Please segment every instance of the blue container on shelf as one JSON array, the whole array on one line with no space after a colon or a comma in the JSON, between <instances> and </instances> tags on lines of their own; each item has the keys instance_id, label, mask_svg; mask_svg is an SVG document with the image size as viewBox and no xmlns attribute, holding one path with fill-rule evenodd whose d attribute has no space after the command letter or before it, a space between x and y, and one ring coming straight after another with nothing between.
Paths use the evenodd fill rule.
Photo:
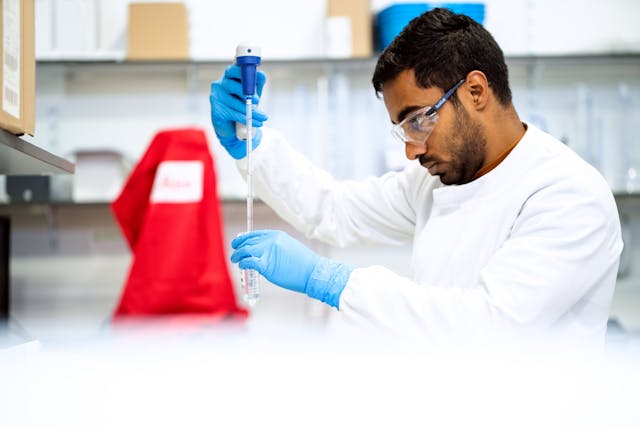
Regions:
<instances>
[{"instance_id":1,"label":"blue container on shelf","mask_svg":"<svg viewBox=\"0 0 640 427\"><path fill-rule=\"evenodd\" d=\"M484 23L485 7L484 3L396 3L384 9L378 13L376 21L376 48L381 51L391 43L391 42L412 19L431 9L439 7L447 8L451 10L455 13L464 14L470 17L480 24Z\"/></svg>"}]
</instances>

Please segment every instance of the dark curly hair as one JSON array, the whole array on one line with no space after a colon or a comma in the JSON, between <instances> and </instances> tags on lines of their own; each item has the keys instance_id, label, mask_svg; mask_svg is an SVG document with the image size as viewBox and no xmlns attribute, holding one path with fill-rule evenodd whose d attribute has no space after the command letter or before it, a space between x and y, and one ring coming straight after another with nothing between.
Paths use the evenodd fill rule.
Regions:
<instances>
[{"instance_id":1,"label":"dark curly hair","mask_svg":"<svg viewBox=\"0 0 640 427\"><path fill-rule=\"evenodd\" d=\"M445 91L454 86L456 82L475 69L481 71L486 75L494 94L502 105L508 105L513 101L508 79L508 71L502 50L488 31L481 25L466 15L456 14L446 8L435 8L413 19L384 50L378 59L372 79L372 83L377 96L380 97L384 83L395 78L401 72L408 69L414 69L417 85L423 88L438 87ZM458 103L455 94L451 101Z\"/></svg>"}]
</instances>

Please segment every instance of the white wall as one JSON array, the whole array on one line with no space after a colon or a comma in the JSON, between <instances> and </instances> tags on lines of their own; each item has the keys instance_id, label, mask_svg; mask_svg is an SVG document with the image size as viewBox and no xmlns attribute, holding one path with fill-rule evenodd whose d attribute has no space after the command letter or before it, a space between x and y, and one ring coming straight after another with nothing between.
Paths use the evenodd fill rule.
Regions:
<instances>
[{"instance_id":1,"label":"white wall","mask_svg":"<svg viewBox=\"0 0 640 427\"><path fill-rule=\"evenodd\" d=\"M189 0L192 54L195 59L220 61L209 66L205 63L150 65L91 64L91 59L125 57L128 0L37 0L39 58L49 58L40 62L37 72L36 135L32 142L73 161L77 149L117 149L132 163L138 159L153 136L161 128L190 125L202 127L216 141L209 122L208 92L210 83L221 75L225 66L231 62L236 42L253 37L263 43L263 68L270 77L260 106L271 115L268 124L282 130L302 152L340 177L356 178L379 173L402 162L402 152L388 139L387 117L381 102L375 98L369 82L374 60L339 64L317 60L310 63L277 61L286 58L322 58L326 2L322 0L305 1L303 7L295 0L259 1L254 0L224 1ZM516 105L525 120L529 120L567 142L572 148L600 169L615 190L640 187L640 150L633 150L631 125L640 120L640 76L637 58L640 51L640 26L625 24L640 14L640 1L614 0L603 7L597 1L486 0L486 23L511 59L521 55L600 54L594 60L561 62L529 60L509 62ZM226 198L243 197L244 186L231 162L220 162L221 195ZM610 60L604 55L637 52L629 61ZM394 3L374 0L370 3L373 15ZM58 58L90 61L80 66L50 62ZM215 142L211 148L218 157L227 155ZM62 39L75 41L72 47L59 46ZM354 164L347 160L357 153L359 161ZM70 191L60 184L62 196ZM343 138L352 142L347 145L338 142ZM633 178L627 172L638 171ZM295 20L288 12L295 10Z\"/></svg>"},{"instance_id":2,"label":"white wall","mask_svg":"<svg viewBox=\"0 0 640 427\"><path fill-rule=\"evenodd\" d=\"M471 3L485 3L485 25L493 34L507 54L550 54L640 51L640 29L635 22L640 13L640 2L632 0L611 0L606 3L594 0L488 0L483 2L470 0ZM295 0L236 0L232 2L219 0L185 0L190 16L190 40L192 58L202 60L226 60L232 57L237 43L248 38L262 43L265 58L273 59L315 57L324 56L326 4L324 0L306 0L302 3ZM37 56L42 57L114 56L122 57L126 49L128 0L36 0L37 28ZM381 0L371 0L372 15L397 2Z\"/></svg>"},{"instance_id":3,"label":"white wall","mask_svg":"<svg viewBox=\"0 0 640 427\"><path fill-rule=\"evenodd\" d=\"M219 160L220 192L223 198L242 198L245 190L234 164L218 143L211 125L208 98L210 84L222 74L227 64L44 64L38 66L36 111L37 121L35 143L72 161L74 150L111 149L122 151L132 165L138 160L156 132L166 127L197 126L207 131L214 154ZM633 57L612 58L607 56L541 59L508 59L515 106L523 119L533 123L561 139L600 170L616 192L640 189L640 146L632 124L640 122L640 55ZM361 60L353 63L293 62L270 62L261 66L268 76L260 107L270 115L267 124L282 131L300 151L341 178L360 178L381 173L398 163L393 158L403 159L403 149L390 138L388 117L382 102L375 97L370 81L374 60ZM61 191L59 198L69 198L70 190L57 186Z\"/></svg>"}]
</instances>

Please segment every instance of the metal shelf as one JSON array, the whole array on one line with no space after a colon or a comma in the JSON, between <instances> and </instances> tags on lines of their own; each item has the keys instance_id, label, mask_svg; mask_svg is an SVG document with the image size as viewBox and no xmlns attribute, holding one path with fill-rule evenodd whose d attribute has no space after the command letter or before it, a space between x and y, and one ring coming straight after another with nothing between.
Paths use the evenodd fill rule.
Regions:
<instances>
[{"instance_id":1,"label":"metal shelf","mask_svg":"<svg viewBox=\"0 0 640 427\"><path fill-rule=\"evenodd\" d=\"M46 175L67 173L72 175L76 169L74 164L26 141L19 137L0 128L0 174L9 175ZM0 323L4 326L9 319L10 307L10 287L9 266L11 222L8 217L0 217Z\"/></svg>"},{"instance_id":2,"label":"metal shelf","mask_svg":"<svg viewBox=\"0 0 640 427\"><path fill-rule=\"evenodd\" d=\"M626 198L633 199L640 198L640 192L636 191L632 192L614 191L613 194L615 198L625 199Z\"/></svg>"},{"instance_id":3,"label":"metal shelf","mask_svg":"<svg viewBox=\"0 0 640 427\"><path fill-rule=\"evenodd\" d=\"M90 54L56 54L40 55L36 60L38 65L52 64L73 65L91 64L116 65L147 65L151 66L172 64L191 65L229 65L232 59L218 58L206 59L202 58L182 60L128 60L123 52ZM557 54L505 54L506 61L538 61L561 62L569 60L574 61L633 59L640 59L640 51L635 52L627 51L615 52L589 52ZM312 64L374 64L381 52L377 52L369 57L350 57L344 58L322 57L274 58L263 58L263 64L271 65Z\"/></svg>"},{"instance_id":4,"label":"metal shelf","mask_svg":"<svg viewBox=\"0 0 640 427\"><path fill-rule=\"evenodd\" d=\"M27 209L31 208L50 207L69 207L73 208L92 207L110 207L114 200L75 201L70 199L56 199L56 200L32 202L25 202L21 201L17 202L4 201L0 201L0 214L6 210L9 210L15 208L19 209L23 208ZM246 199L238 197L220 197L219 202L223 205L235 205L244 206L246 203ZM260 198L254 198L254 203L257 205L266 205Z\"/></svg>"},{"instance_id":5,"label":"metal shelf","mask_svg":"<svg viewBox=\"0 0 640 427\"><path fill-rule=\"evenodd\" d=\"M14 135L0 128L0 174L7 175L40 175L63 174L73 174L75 170L75 165L63 158L53 154Z\"/></svg>"}]
</instances>

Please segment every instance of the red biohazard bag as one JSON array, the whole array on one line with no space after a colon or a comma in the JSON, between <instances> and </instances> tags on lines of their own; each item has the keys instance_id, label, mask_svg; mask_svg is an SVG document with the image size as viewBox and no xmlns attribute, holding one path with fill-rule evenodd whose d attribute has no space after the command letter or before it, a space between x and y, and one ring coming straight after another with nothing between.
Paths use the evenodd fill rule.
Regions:
<instances>
[{"instance_id":1,"label":"red biohazard bag","mask_svg":"<svg viewBox=\"0 0 640 427\"><path fill-rule=\"evenodd\" d=\"M210 318L243 320L247 317L247 311L238 305L228 268L214 166L205 133L198 129L177 129L158 132L146 152L129 177L119 196L110 206L133 253L131 267L114 316L114 320L136 316L184 315L204 315Z\"/></svg>"}]
</instances>

